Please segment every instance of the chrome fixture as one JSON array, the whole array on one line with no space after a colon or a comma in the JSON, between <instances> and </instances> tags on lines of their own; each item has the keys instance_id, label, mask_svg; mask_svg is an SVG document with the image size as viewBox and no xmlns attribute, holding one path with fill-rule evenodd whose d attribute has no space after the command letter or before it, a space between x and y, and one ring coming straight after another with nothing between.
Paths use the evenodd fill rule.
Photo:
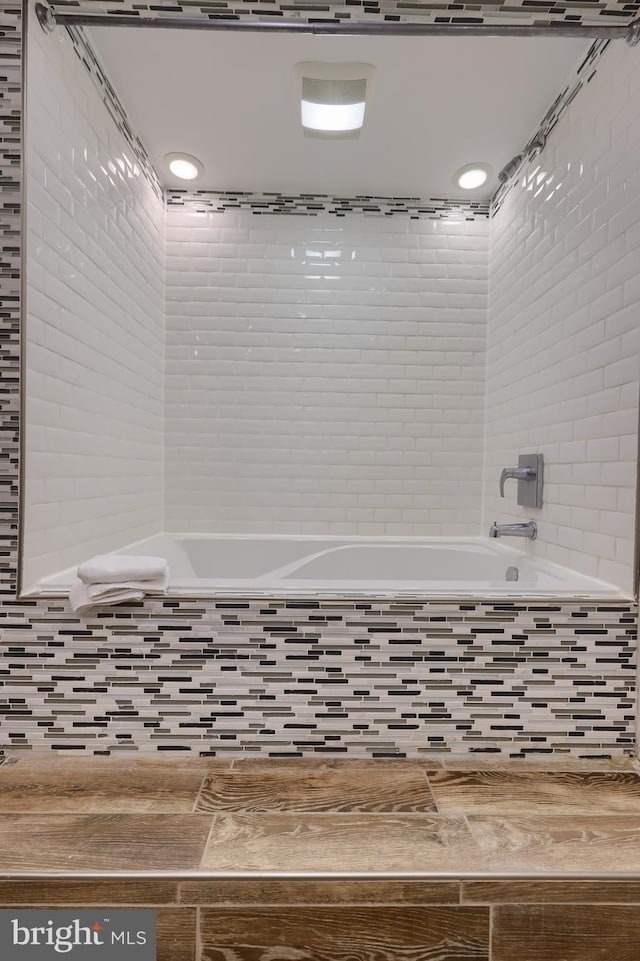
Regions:
<instances>
[{"instance_id":1,"label":"chrome fixture","mask_svg":"<svg viewBox=\"0 0 640 961\"><path fill-rule=\"evenodd\" d=\"M536 470L531 467L516 467L514 468L504 468L502 471L500 481L500 496L504 498L504 484L507 479L530 480L534 479L536 475Z\"/></svg>"},{"instance_id":2,"label":"chrome fixture","mask_svg":"<svg viewBox=\"0 0 640 961\"><path fill-rule=\"evenodd\" d=\"M534 138L526 145L525 152L528 159L531 160L540 154L546 145L547 138L546 134L541 131L538 131Z\"/></svg>"},{"instance_id":3,"label":"chrome fixture","mask_svg":"<svg viewBox=\"0 0 640 961\"><path fill-rule=\"evenodd\" d=\"M503 536L521 536L531 539L535 539L537 535L537 524L533 521L518 523L497 524L494 520L489 532L489 537L496 538Z\"/></svg>"},{"instance_id":4,"label":"chrome fixture","mask_svg":"<svg viewBox=\"0 0 640 961\"><path fill-rule=\"evenodd\" d=\"M516 171L524 159L525 155L526 154L522 153L513 157L498 174L498 179L500 183L506 183Z\"/></svg>"},{"instance_id":5,"label":"chrome fixture","mask_svg":"<svg viewBox=\"0 0 640 961\"><path fill-rule=\"evenodd\" d=\"M519 456L517 467L504 468L501 473L499 486L500 496L504 497L504 484L507 479L518 479L517 503L521 506L538 508L542 506L543 468L543 454L524 454Z\"/></svg>"},{"instance_id":6,"label":"chrome fixture","mask_svg":"<svg viewBox=\"0 0 640 961\"><path fill-rule=\"evenodd\" d=\"M54 12L52 8L42 3L36 3L35 8L36 17L43 31L47 34L52 33L57 25L57 21Z\"/></svg>"},{"instance_id":7,"label":"chrome fixture","mask_svg":"<svg viewBox=\"0 0 640 961\"><path fill-rule=\"evenodd\" d=\"M531 141L527 145L521 153L513 157L498 174L498 179L501 184L506 183L513 175L524 160L531 160L540 154L545 147L547 138L545 132L539 131Z\"/></svg>"},{"instance_id":8,"label":"chrome fixture","mask_svg":"<svg viewBox=\"0 0 640 961\"><path fill-rule=\"evenodd\" d=\"M69 8L56 10L39 1L35 9L38 20L45 32L50 32L56 25L67 26L115 27L189 29L280 33L284 32L327 35L474 36L517 37L552 36L600 38L612 40L623 39L631 45L637 44L640 19L628 24L587 24L576 22L555 22L544 24L441 23L383 22L350 22L329 19L310 22L289 20L255 21L232 20L230 16L213 19L178 17L131 16L127 14L93 14Z\"/></svg>"}]
</instances>

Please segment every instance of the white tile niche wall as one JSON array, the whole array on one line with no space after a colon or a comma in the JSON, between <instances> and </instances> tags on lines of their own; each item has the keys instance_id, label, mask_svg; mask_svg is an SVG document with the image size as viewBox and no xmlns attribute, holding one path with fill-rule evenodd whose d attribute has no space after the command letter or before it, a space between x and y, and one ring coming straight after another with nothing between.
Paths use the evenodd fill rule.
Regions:
<instances>
[{"instance_id":1,"label":"white tile niche wall","mask_svg":"<svg viewBox=\"0 0 640 961\"><path fill-rule=\"evenodd\" d=\"M166 528L171 531L338 534L460 535L479 534L486 332L487 220L459 221L377 217L354 214L342 219L326 213L316 217L257 216L248 211L203 212L187 207L167 211Z\"/></svg>"},{"instance_id":2,"label":"white tile niche wall","mask_svg":"<svg viewBox=\"0 0 640 961\"><path fill-rule=\"evenodd\" d=\"M618 43L603 57L591 82L580 92L551 134L544 152L523 168L518 182L491 223L487 420L484 522L535 519L540 527L536 542L517 541L532 553L632 590L640 362L640 60L637 50ZM537 451L545 455L544 507L535 511L516 506L516 482L508 481L504 501L497 495L501 467L517 464L518 453Z\"/></svg>"},{"instance_id":3,"label":"white tile niche wall","mask_svg":"<svg viewBox=\"0 0 640 961\"><path fill-rule=\"evenodd\" d=\"M27 209L26 224L27 312L24 535L24 586L101 551L114 549L156 532L161 528L164 316L163 291L163 204L142 174L63 29L48 37L36 25L29 33L26 144Z\"/></svg>"}]
</instances>

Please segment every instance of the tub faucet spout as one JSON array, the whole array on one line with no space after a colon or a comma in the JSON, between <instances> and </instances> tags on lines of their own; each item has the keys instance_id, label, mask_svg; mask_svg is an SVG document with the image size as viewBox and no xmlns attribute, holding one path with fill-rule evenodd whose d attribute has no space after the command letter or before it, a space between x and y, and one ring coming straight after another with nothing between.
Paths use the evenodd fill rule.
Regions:
<instances>
[{"instance_id":1,"label":"tub faucet spout","mask_svg":"<svg viewBox=\"0 0 640 961\"><path fill-rule=\"evenodd\" d=\"M537 524L533 521L522 523L498 524L494 520L489 532L489 536L495 538L503 536L521 536L531 539L535 539L537 535Z\"/></svg>"}]
</instances>

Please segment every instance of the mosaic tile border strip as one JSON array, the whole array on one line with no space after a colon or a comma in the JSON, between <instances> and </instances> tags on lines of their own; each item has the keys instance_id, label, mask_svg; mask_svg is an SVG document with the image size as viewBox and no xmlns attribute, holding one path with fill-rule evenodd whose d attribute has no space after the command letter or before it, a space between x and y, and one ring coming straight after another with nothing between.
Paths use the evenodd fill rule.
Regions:
<instances>
[{"instance_id":1,"label":"mosaic tile border strip","mask_svg":"<svg viewBox=\"0 0 640 961\"><path fill-rule=\"evenodd\" d=\"M82 29L70 26L66 28L76 54L84 65L101 96L103 103L117 128L128 144L144 175L159 198L163 198L163 189L157 174L142 142L133 130L124 107L119 99L86 35Z\"/></svg>"},{"instance_id":2,"label":"mosaic tile border strip","mask_svg":"<svg viewBox=\"0 0 640 961\"><path fill-rule=\"evenodd\" d=\"M541 138L547 138L565 112L583 88L591 82L596 73L601 58L610 47L611 40L597 40L590 47L584 59L577 67L574 75L560 92L555 100L551 105L535 131L521 152L521 161L508 180L498 188L491 201L491 217L495 215L502 205L506 197L519 181L519 173L527 159L533 152L533 145Z\"/></svg>"},{"instance_id":3,"label":"mosaic tile border strip","mask_svg":"<svg viewBox=\"0 0 640 961\"><path fill-rule=\"evenodd\" d=\"M291 194L244 191L186 190L170 189L164 191L167 206L195 205L197 210L214 210L218 212L240 209L250 210L255 214L273 214L316 216L321 213L330 213L342 218L350 213L391 216L404 215L414 219L486 219L489 215L489 205L485 202L460 202L443 198L432 199L380 197L376 196L336 197L320 194ZM124 107L109 80L82 28L68 27L67 31L72 42L74 51L86 68L116 126L126 141L157 196L162 198L163 190L159 178L142 142L134 132Z\"/></svg>"},{"instance_id":4,"label":"mosaic tile border strip","mask_svg":"<svg viewBox=\"0 0 640 961\"><path fill-rule=\"evenodd\" d=\"M569 0L516 0L490 3L458 2L425 3L418 0L348 0L344 3L318 2L314 0L261 0L216 0L212 3L181 3L174 0L158 0L148 3L139 3L134 0L114 0L108 4L101 0L59 0L52 4L53 9L62 11L73 6L74 12L98 15L128 15L134 17L186 17L193 19L273 20L277 18L315 23L330 20L353 22L392 22L477 24L482 23L507 23L541 25L557 22L576 23L602 23L604 19L609 22L619 24L629 23L640 8L640 0Z\"/></svg>"},{"instance_id":5,"label":"mosaic tile border strip","mask_svg":"<svg viewBox=\"0 0 640 961\"><path fill-rule=\"evenodd\" d=\"M421 756L431 752L513 755L578 753L586 757L633 752L636 622L633 603L364 600L347 601L243 599L200 601L157 600L105 610L83 621L70 613L65 599L23 603L21 609L3 610L0 697L5 749L91 753L126 751L235 755Z\"/></svg>"},{"instance_id":6,"label":"mosaic tile border strip","mask_svg":"<svg viewBox=\"0 0 640 961\"><path fill-rule=\"evenodd\" d=\"M20 260L20 8L3 5L0 38L0 168L6 201L1 209L3 238L2 377L1 416L5 521L1 559L4 597L0 602L0 708L2 739L13 752L139 753L298 754L366 756L457 752L522 756L532 753L590 756L632 754L633 720L635 605L575 601L549 605L487 602L331 602L162 600L110 610L84 622L71 614L65 601L15 601L17 555ZM417 675L423 678L419 693L414 692Z\"/></svg>"},{"instance_id":7,"label":"mosaic tile border strip","mask_svg":"<svg viewBox=\"0 0 640 961\"><path fill-rule=\"evenodd\" d=\"M167 208L192 206L196 212L223 212L240 209L247 210L257 215L266 214L276 214L311 216L327 213L342 217L348 214L363 214L367 216L386 216L403 215L411 218L471 220L486 219L489 215L489 204L480 202L467 203L444 199L395 198L374 196L338 197L321 194L309 194L255 193L246 191L226 191L169 189L165 192Z\"/></svg>"},{"instance_id":8,"label":"mosaic tile border strip","mask_svg":"<svg viewBox=\"0 0 640 961\"><path fill-rule=\"evenodd\" d=\"M249 209L256 214L281 214L315 216L319 213L331 213L340 217L352 212L368 215L407 215L413 219L436 219L451 218L469 220L494 216L517 181L517 169L509 180L500 185L489 203L456 201L445 198L392 198L373 196L360 196L341 198L318 194L302 195L245 191L220 191L209 189L194 191L171 189L164 191L168 206L198 202L200 209L214 209L218 212L234 209ZM133 130L124 107L117 95L87 37L81 28L67 27L74 51L85 66L116 126L126 141L157 196L163 196L163 188L143 143ZM591 81L596 71L598 61L610 45L611 40L598 40L593 43L575 75L562 90L521 152L521 167L537 139L548 135L585 84ZM188 7L177 9L175 4L166 4L167 11L191 16L192 8ZM118 14L129 8L124 5L104 11ZM134 5L137 13L143 5ZM96 4L90 4L95 13ZM157 11L155 5L148 10ZM635 5L640 8L640 0Z\"/></svg>"},{"instance_id":9,"label":"mosaic tile border strip","mask_svg":"<svg viewBox=\"0 0 640 961\"><path fill-rule=\"evenodd\" d=\"M1 444L0 491L2 526L0 534L0 596L15 596L18 548L18 515L20 442L19 433L20 387L20 316L22 295L21 286L22 176L22 53L21 8L18 2L3 4L0 25L0 336L0 430Z\"/></svg>"}]
</instances>

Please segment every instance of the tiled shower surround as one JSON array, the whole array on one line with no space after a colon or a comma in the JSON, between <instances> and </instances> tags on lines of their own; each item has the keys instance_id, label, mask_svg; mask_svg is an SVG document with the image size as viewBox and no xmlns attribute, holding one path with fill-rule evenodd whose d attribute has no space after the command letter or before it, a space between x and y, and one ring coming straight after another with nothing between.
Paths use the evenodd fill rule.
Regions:
<instances>
[{"instance_id":1,"label":"tiled shower surround","mask_svg":"<svg viewBox=\"0 0 640 961\"><path fill-rule=\"evenodd\" d=\"M537 752L594 756L633 752L636 604L585 600L544 602L360 600L325 601L165 599L103 611L83 620L71 614L65 601L16 601L17 463L13 441L17 413L19 310L10 290L3 304L5 394L5 515L7 519L7 584L2 605L2 661L0 665L2 740L5 749L37 752L186 752L230 755L269 754L364 756L486 751L512 757ZM21 109L19 81L19 10L10 7L5 14L11 32L0 38L2 104L2 178L11 185L19 183L17 128ZM14 191L4 208L5 258L13 282L18 277L21 233Z\"/></svg>"},{"instance_id":2,"label":"tiled shower surround","mask_svg":"<svg viewBox=\"0 0 640 961\"><path fill-rule=\"evenodd\" d=\"M495 480L517 450L542 451L546 466L543 510L535 513L540 528L533 552L554 562L618 584L631 591L634 550L635 485L638 448L638 405L640 362L640 171L635 161L640 147L640 58L638 50L614 46L600 59L595 77L575 99L553 131L542 154L523 167L490 225L490 316L487 352L487 399L485 453L485 509L488 519L525 520L531 515L510 497L501 500ZM625 91L618 103L614 91Z\"/></svg>"},{"instance_id":3,"label":"tiled shower surround","mask_svg":"<svg viewBox=\"0 0 640 961\"><path fill-rule=\"evenodd\" d=\"M310 534L474 535L478 532L482 487L478 465L482 460L485 378L488 220L485 215L468 219L350 216L344 219L324 212L316 217L256 216L245 210L218 212L197 201L192 205L167 207L167 310L165 456L165 529L169 531Z\"/></svg>"},{"instance_id":4,"label":"tiled shower surround","mask_svg":"<svg viewBox=\"0 0 640 961\"><path fill-rule=\"evenodd\" d=\"M79 544L88 557L152 535L162 526L162 465L164 333L164 205L153 181L142 175L138 159L102 101L102 97L63 29L59 45L36 26L31 43L29 78L31 92L26 128L27 143L31 145L27 166L28 271L26 293L30 330L24 353L29 385L25 403L29 438L25 452L25 476L38 479L25 485L23 539L26 559L24 582L28 586L53 569L73 565Z\"/></svg>"}]
</instances>

